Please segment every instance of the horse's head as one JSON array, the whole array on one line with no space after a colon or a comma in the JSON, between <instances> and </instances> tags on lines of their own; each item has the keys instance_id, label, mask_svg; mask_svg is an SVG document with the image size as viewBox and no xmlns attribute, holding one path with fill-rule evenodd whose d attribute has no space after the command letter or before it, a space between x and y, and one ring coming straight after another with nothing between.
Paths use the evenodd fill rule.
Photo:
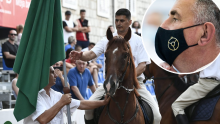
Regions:
<instances>
[{"instance_id":1,"label":"horse's head","mask_svg":"<svg viewBox=\"0 0 220 124\"><path fill-rule=\"evenodd\" d=\"M126 74L129 70L129 65L131 64L132 60L132 54L130 50L131 49L129 44L128 42L131 37L131 31L130 27L127 33L124 37L122 36L116 36L114 38L110 29L110 27L107 31L107 39L109 40L105 54L106 59L105 62L106 75L106 79L103 85L106 93L107 94L111 96L113 96L119 86L119 82L122 82Z\"/></svg>"}]
</instances>

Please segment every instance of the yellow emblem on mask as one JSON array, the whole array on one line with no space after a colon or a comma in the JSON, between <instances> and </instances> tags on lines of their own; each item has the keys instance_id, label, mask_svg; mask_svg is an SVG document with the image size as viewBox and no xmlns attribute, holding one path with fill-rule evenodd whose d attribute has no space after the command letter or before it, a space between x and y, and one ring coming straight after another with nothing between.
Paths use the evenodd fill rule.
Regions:
<instances>
[{"instance_id":1,"label":"yellow emblem on mask","mask_svg":"<svg viewBox=\"0 0 220 124\"><path fill-rule=\"evenodd\" d=\"M176 51L179 47L179 42L176 38L172 37L171 37L168 42L168 48L172 51Z\"/></svg>"}]
</instances>

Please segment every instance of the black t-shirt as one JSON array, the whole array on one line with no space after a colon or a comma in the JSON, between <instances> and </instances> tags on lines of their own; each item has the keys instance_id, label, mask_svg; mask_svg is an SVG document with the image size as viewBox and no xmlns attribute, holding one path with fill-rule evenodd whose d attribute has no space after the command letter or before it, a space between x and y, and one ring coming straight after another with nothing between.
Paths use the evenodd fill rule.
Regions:
<instances>
[{"instance_id":1,"label":"black t-shirt","mask_svg":"<svg viewBox=\"0 0 220 124\"><path fill-rule=\"evenodd\" d=\"M67 26L67 24L64 20L63 23L63 28ZM76 24L73 22L74 27L76 27Z\"/></svg>"},{"instance_id":2,"label":"black t-shirt","mask_svg":"<svg viewBox=\"0 0 220 124\"><path fill-rule=\"evenodd\" d=\"M7 67L12 68L13 68L14 63L15 59L7 59L4 54L4 52L9 52L11 54L16 56L18 48L18 45L16 44L12 45L14 44L12 44L8 41L7 41L3 44L2 45L2 50L3 58Z\"/></svg>"}]
</instances>

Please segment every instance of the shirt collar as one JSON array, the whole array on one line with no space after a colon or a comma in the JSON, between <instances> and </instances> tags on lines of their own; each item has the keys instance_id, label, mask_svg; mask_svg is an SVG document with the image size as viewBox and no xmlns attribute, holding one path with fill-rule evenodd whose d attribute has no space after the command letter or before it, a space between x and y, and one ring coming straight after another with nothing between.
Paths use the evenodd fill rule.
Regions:
<instances>
[{"instance_id":1,"label":"shirt collar","mask_svg":"<svg viewBox=\"0 0 220 124\"><path fill-rule=\"evenodd\" d=\"M39 93L45 93L46 95L46 92L44 88L40 90ZM51 88L50 87L49 92L51 92Z\"/></svg>"},{"instance_id":2,"label":"shirt collar","mask_svg":"<svg viewBox=\"0 0 220 124\"><path fill-rule=\"evenodd\" d=\"M86 69L85 68L84 72L82 72L82 73L78 71L77 67L75 67L76 71L80 74L83 75Z\"/></svg>"},{"instance_id":3,"label":"shirt collar","mask_svg":"<svg viewBox=\"0 0 220 124\"><path fill-rule=\"evenodd\" d=\"M44 88L40 90L39 93L46 92L44 89Z\"/></svg>"}]
</instances>

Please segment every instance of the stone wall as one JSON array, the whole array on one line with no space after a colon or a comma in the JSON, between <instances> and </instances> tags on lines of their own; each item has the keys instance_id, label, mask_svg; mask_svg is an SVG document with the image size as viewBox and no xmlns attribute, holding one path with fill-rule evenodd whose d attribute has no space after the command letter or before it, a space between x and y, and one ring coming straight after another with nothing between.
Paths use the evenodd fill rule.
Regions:
<instances>
[{"instance_id":1,"label":"stone wall","mask_svg":"<svg viewBox=\"0 0 220 124\"><path fill-rule=\"evenodd\" d=\"M121 8L127 8L127 5L129 0L107 0L109 3L109 18L102 17L97 15L97 0L78 0L78 5L76 10L65 8L62 5L62 17L64 20L65 16L64 14L66 10L70 10L72 12L71 19L73 21L74 21L80 17L79 14L80 9L85 9L86 11L86 19L88 19L90 24L91 32L89 33L90 37L90 42L98 42L105 34L108 26L110 25L114 25L113 18L116 11ZM134 21L136 20L140 22L141 23L146 10L148 10L147 9L151 2L151 0L135 0L136 4L136 13L134 14L132 14L132 20ZM113 13L113 6L115 11ZM61 0L61 4L63 3L62 0ZM114 5L112 4L115 3Z\"/></svg>"}]
</instances>

